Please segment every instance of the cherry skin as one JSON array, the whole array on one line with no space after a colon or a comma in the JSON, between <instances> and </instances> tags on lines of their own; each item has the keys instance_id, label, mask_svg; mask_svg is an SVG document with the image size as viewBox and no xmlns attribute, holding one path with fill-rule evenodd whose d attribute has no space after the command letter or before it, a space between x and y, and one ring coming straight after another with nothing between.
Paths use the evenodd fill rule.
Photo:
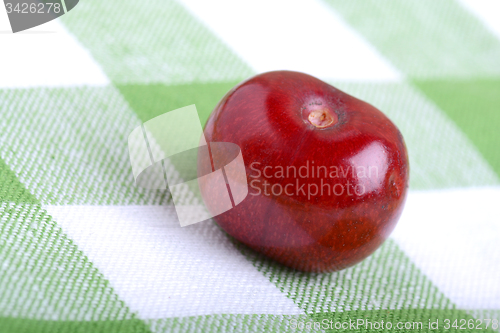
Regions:
<instances>
[{"instance_id":1,"label":"cherry skin","mask_svg":"<svg viewBox=\"0 0 500 333\"><path fill-rule=\"evenodd\" d=\"M237 144L241 149L247 175L249 194L239 205L214 218L220 227L240 242L290 268L308 272L333 272L354 265L373 253L387 238L394 228L402 212L407 194L409 178L409 165L406 147L400 131L384 114L371 105L345 93L314 77L301 73L289 71L274 71L255 76L241 83L228 92L216 106L208 120L204 130L207 142L229 142ZM211 190L202 187L202 196L208 199Z\"/></svg>"}]
</instances>

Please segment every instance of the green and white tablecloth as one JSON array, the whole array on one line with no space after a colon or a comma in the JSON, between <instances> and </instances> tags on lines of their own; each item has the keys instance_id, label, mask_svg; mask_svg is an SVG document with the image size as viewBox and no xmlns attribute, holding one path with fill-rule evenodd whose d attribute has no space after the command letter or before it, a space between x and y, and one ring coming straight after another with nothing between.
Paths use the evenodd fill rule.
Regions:
<instances>
[{"instance_id":1,"label":"green and white tablecloth","mask_svg":"<svg viewBox=\"0 0 500 333\"><path fill-rule=\"evenodd\" d=\"M500 319L500 41L500 2L496 0L412 0L302 0L205 1L199 0L83 0L71 12L54 21L25 32L11 35L3 6L0 17L0 332L291 332L300 321L305 327L324 320L341 323L360 320L393 323L392 331L428 331L429 322L439 321L439 331L445 329L445 321L459 319L456 332L472 331L459 320L484 319L481 332L500 331L493 321ZM411 166L411 190L403 216L390 239L370 257L354 267L332 274L309 274L290 271L232 242L211 220L181 229L166 192L135 188L127 148L127 136L137 126L159 114L194 103L205 121L215 104L235 84L257 73L277 68L308 72L374 105L387 114L403 132L409 151ZM343 331L373 331L363 325ZM407 323L423 322L423 328L409 327ZM493 319L485 330L486 319Z\"/></svg>"}]
</instances>

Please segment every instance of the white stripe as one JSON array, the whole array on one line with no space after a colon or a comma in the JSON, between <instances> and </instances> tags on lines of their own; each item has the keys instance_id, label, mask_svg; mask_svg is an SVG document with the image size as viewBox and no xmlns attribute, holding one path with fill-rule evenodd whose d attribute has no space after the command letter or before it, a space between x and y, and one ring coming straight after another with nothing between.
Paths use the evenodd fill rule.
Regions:
<instances>
[{"instance_id":1,"label":"white stripe","mask_svg":"<svg viewBox=\"0 0 500 333\"><path fill-rule=\"evenodd\" d=\"M500 187L485 188L416 192L410 193L403 215L392 236L398 244L422 271L460 309L500 309L500 216L498 212L498 204L500 200Z\"/></svg>"},{"instance_id":2,"label":"white stripe","mask_svg":"<svg viewBox=\"0 0 500 333\"><path fill-rule=\"evenodd\" d=\"M350 27L329 7L318 0L297 1L281 0L272 1L264 0L245 1L225 0L206 1L202 0L178 0L183 4L241 56L249 64L258 72L283 69L301 71L325 79L352 80L401 80L402 75L385 60L378 52Z\"/></svg>"},{"instance_id":3,"label":"white stripe","mask_svg":"<svg viewBox=\"0 0 500 333\"><path fill-rule=\"evenodd\" d=\"M481 19L486 26L500 38L500 0L458 0L462 5Z\"/></svg>"},{"instance_id":4,"label":"white stripe","mask_svg":"<svg viewBox=\"0 0 500 333\"><path fill-rule=\"evenodd\" d=\"M0 5L0 43L1 47L0 58L0 88L20 88L42 86L57 86L94 85L101 86L109 84L109 80L87 50L56 20L44 24L26 31L13 34L9 24L5 6Z\"/></svg>"},{"instance_id":5,"label":"white stripe","mask_svg":"<svg viewBox=\"0 0 500 333\"><path fill-rule=\"evenodd\" d=\"M216 314L304 314L301 310L266 278L237 250L223 233L210 221L182 228L178 225L173 208L169 206L45 206L44 208L52 215L63 230L78 246L111 283L117 293L133 311L137 312L144 319Z\"/></svg>"}]
</instances>

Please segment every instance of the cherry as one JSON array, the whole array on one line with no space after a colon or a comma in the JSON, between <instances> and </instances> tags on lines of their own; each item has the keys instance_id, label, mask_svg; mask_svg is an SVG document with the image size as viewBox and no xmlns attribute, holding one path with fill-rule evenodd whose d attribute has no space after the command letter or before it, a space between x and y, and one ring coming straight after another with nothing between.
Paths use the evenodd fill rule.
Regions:
<instances>
[{"instance_id":1,"label":"cherry","mask_svg":"<svg viewBox=\"0 0 500 333\"><path fill-rule=\"evenodd\" d=\"M409 179L409 165L406 147L400 131L383 113L371 105L345 93L310 75L289 71L275 71L257 75L241 83L228 92L214 109L204 129L207 142L229 142L237 144L241 149L247 175L249 194L244 200L233 208L215 217L216 223L229 234L251 248L285 265L298 270L313 272L328 272L340 270L358 263L376 250L392 232L402 212L406 198ZM201 186L202 194L210 210L210 188Z\"/></svg>"}]
</instances>

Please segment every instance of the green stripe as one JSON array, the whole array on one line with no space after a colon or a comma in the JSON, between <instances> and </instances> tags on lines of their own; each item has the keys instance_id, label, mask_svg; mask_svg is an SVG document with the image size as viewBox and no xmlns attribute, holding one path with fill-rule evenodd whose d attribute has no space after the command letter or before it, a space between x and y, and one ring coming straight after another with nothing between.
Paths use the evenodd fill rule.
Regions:
<instances>
[{"instance_id":1,"label":"green stripe","mask_svg":"<svg viewBox=\"0 0 500 333\"><path fill-rule=\"evenodd\" d=\"M185 317L160 319L154 320L145 320L149 324L153 332L158 333L183 332L201 332L205 333L228 332L264 332L268 333L281 332L292 332L289 327L290 320L306 320L308 316L302 315L279 315L257 314L246 315L240 314L221 314L217 315L193 316Z\"/></svg>"},{"instance_id":2,"label":"green stripe","mask_svg":"<svg viewBox=\"0 0 500 333\"><path fill-rule=\"evenodd\" d=\"M491 77L500 75L500 41L486 28L484 24L453 0L435 1L431 0L409 1L401 1L355 0L351 1L337 0L324 0L342 15L345 20L356 29L387 58L398 68L410 77L421 79L463 77Z\"/></svg>"},{"instance_id":3,"label":"green stripe","mask_svg":"<svg viewBox=\"0 0 500 333\"><path fill-rule=\"evenodd\" d=\"M453 80L416 81L415 84L449 116L472 141L477 148L500 177L500 79L492 80L479 79L458 81Z\"/></svg>"},{"instance_id":4,"label":"green stripe","mask_svg":"<svg viewBox=\"0 0 500 333\"><path fill-rule=\"evenodd\" d=\"M486 321L480 321L458 310L447 310L434 309L430 310L390 310L350 311L331 313L324 313L307 316L253 315L239 315L241 314L198 316L150 320L146 320L152 331L156 333L181 332L201 332L206 333L247 331L249 328L251 332L336 332L340 331L349 332L390 332L394 331L443 332L457 331L464 332L479 332L490 333L499 331L491 328L491 322L486 330ZM0 333L51 333L55 332L96 333L120 332L127 333L140 333L148 331L140 321L134 320L89 322L75 321L44 321L14 318L0 318ZM414 326L416 328L398 330L397 327L398 323ZM462 326L465 329L446 329L448 323L451 327L456 318L458 327ZM429 323L435 324L437 321L438 329L429 329ZM383 321L384 330L374 328ZM335 329L336 322L339 328L342 324L349 329ZM311 325L311 329L302 328L298 325ZM391 323L392 329L387 329L387 322ZM469 329L467 325L472 325L473 329ZM358 320L363 320L358 327Z\"/></svg>"},{"instance_id":5,"label":"green stripe","mask_svg":"<svg viewBox=\"0 0 500 333\"><path fill-rule=\"evenodd\" d=\"M243 79L252 74L251 69L246 65L205 27L195 19L176 1L154 0L146 3L130 0L112 0L106 1L88 0L79 2L78 9L61 18L64 23L91 52L93 56L101 65L109 77L116 83L139 83L160 82L169 84L176 83L216 81L225 81Z\"/></svg>"},{"instance_id":6,"label":"green stripe","mask_svg":"<svg viewBox=\"0 0 500 333\"><path fill-rule=\"evenodd\" d=\"M201 332L206 333L247 331L254 332L336 332L340 331L349 332L372 332L376 331L385 332L399 331L438 332L449 332L455 330L454 328L446 330L446 319L451 319L450 327L457 318L458 326L463 325L462 319L466 321L465 328L456 330L462 332L479 332L490 333L496 331L491 329L491 322L487 330L484 321L480 330L480 322L458 310L447 310L433 309L431 310L394 310L348 311L325 314L303 315L294 316L288 315L258 315L226 314L150 320L146 320L152 332L158 333L179 332ZM143 325L135 320L90 322L66 321L42 321L11 318L0 318L0 333L23 333L34 332L41 333L66 332L83 333L132 332L137 333L146 332ZM422 323L422 329L398 330L395 326L399 323L410 325ZM381 323L383 321L386 328L389 321L393 329L374 329L375 322ZM436 323L438 320L438 330L429 330L429 322ZM335 329L335 323L349 327L347 330L341 329ZM311 329L300 328L296 325L312 325ZM479 329L468 329L467 324L472 324ZM357 324L359 319L365 320L358 328ZM333 325L334 329L330 329Z\"/></svg>"},{"instance_id":7,"label":"green stripe","mask_svg":"<svg viewBox=\"0 0 500 333\"><path fill-rule=\"evenodd\" d=\"M163 191L153 191L135 187L128 154L127 139L131 131L142 124L115 87L103 87L49 88L0 90L0 131L3 143L0 147L0 155L19 178L29 191L39 198L42 204L161 204L167 201L168 195Z\"/></svg>"},{"instance_id":8,"label":"green stripe","mask_svg":"<svg viewBox=\"0 0 500 333\"><path fill-rule=\"evenodd\" d=\"M64 321L42 320L37 320L22 318L10 318L0 317L0 333L53 333L57 332L86 333L146 333L150 331L146 325L141 321L135 319L116 321Z\"/></svg>"},{"instance_id":9,"label":"green stripe","mask_svg":"<svg viewBox=\"0 0 500 333\"><path fill-rule=\"evenodd\" d=\"M0 161L0 203L6 202L25 203L38 203L38 200L27 190L24 187L14 173L1 158Z\"/></svg>"},{"instance_id":10,"label":"green stripe","mask_svg":"<svg viewBox=\"0 0 500 333\"><path fill-rule=\"evenodd\" d=\"M223 96L240 81L230 81L232 82L202 83L196 83L177 85L153 84L145 85L139 84L117 85L117 87L127 102L132 107L139 118L143 122L165 113L188 105L195 104L202 124L204 125L213 109Z\"/></svg>"}]
</instances>

